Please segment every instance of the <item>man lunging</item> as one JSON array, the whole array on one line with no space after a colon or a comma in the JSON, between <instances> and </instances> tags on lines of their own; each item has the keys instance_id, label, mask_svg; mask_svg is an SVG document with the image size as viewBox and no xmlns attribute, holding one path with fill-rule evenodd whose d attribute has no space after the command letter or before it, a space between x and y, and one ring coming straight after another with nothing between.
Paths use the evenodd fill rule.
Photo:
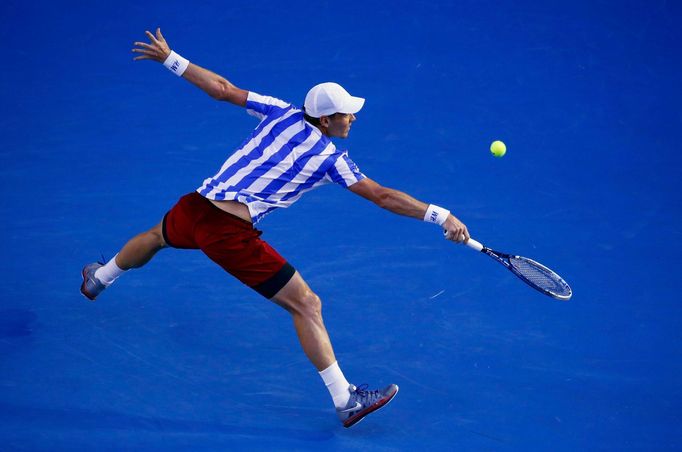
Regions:
<instances>
[{"instance_id":1,"label":"man lunging","mask_svg":"<svg viewBox=\"0 0 682 452\"><path fill-rule=\"evenodd\" d=\"M290 312L302 349L320 374L331 395L339 417L345 427L350 427L392 400L399 390L394 383L383 389L371 391L349 384L338 365L321 314L321 301L295 269L275 250L260 238L261 232L253 226L275 209L289 207L306 192L328 183L336 183L392 212L438 224L446 231L446 238L456 242L465 242L470 238L466 226L445 209L421 202L402 192L382 186L363 175L346 152L337 150L330 138L347 138L356 113L364 106L364 99L352 96L337 83L321 83L307 92L303 110L281 100L240 89L219 75L191 63L170 49L159 28L155 35L146 31L150 43L135 42L135 60L149 59L162 63L172 72L200 88L213 98L243 107L261 121L243 145L228 158L216 174L208 178L193 192L181 197L157 226L132 238L108 263L92 263L84 267L81 292L92 301L125 271L143 266L162 248L201 249L208 257L242 282Z\"/></svg>"}]
</instances>

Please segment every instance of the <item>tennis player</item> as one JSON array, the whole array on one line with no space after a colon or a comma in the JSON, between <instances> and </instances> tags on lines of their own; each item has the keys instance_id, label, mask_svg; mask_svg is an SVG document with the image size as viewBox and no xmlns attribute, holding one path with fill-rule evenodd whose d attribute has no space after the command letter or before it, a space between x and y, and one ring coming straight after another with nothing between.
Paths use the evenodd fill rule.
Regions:
<instances>
[{"instance_id":1,"label":"tennis player","mask_svg":"<svg viewBox=\"0 0 682 452\"><path fill-rule=\"evenodd\" d=\"M157 225L133 238L108 263L93 263L83 267L81 292L92 301L128 269L142 267L162 248L200 249L212 260L243 283L289 312L304 351L319 373L329 391L341 422L348 428L392 400L399 390L395 383L379 390L367 390L366 385L356 387L347 381L338 364L321 313L321 302L302 277L281 255L260 237L262 233L253 226L276 209L289 207L306 192L328 183L335 183L389 211L440 225L446 232L446 239L463 243L470 238L466 226L446 209L421 202L402 192L382 186L365 176L345 151L339 151L330 139L347 137L365 100L351 95L337 83L323 83L315 86L308 92L302 109L281 100L238 88L224 78L189 61L171 50L158 28L155 35L147 31L148 42L135 42L132 51L138 55L133 60L153 60L161 63L173 73L193 84L215 99L243 107L260 122L241 147L229 156L217 173L207 179L194 191L180 198Z\"/></svg>"}]
</instances>

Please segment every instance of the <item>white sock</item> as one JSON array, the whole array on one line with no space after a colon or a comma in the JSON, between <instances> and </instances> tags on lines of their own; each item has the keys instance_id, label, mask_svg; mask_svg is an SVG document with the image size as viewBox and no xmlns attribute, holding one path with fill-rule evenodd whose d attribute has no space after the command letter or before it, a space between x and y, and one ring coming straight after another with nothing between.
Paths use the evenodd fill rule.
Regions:
<instances>
[{"instance_id":1,"label":"white sock","mask_svg":"<svg viewBox=\"0 0 682 452\"><path fill-rule=\"evenodd\" d=\"M107 263L103 266L96 270L95 277L99 280L106 286L108 286L114 282L125 270L120 269L117 265L115 261L117 254Z\"/></svg>"},{"instance_id":2,"label":"white sock","mask_svg":"<svg viewBox=\"0 0 682 452\"><path fill-rule=\"evenodd\" d=\"M331 395L336 408L345 408L350 398L349 383L344 376L338 365L338 362L334 362L333 364L319 373Z\"/></svg>"}]
</instances>

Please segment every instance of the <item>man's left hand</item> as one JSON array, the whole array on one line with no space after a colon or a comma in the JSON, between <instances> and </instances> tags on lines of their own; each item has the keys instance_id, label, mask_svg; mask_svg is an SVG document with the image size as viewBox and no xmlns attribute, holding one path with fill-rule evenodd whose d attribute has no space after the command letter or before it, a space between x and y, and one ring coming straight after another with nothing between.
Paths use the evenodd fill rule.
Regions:
<instances>
[{"instance_id":1,"label":"man's left hand","mask_svg":"<svg viewBox=\"0 0 682 452\"><path fill-rule=\"evenodd\" d=\"M150 40L149 44L142 42L135 42L134 45L138 47L132 49L132 52L142 54L132 59L135 60L139 60L150 59L162 63L167 59L171 51L159 28L157 28L155 37L149 30L145 32L147 36Z\"/></svg>"}]
</instances>

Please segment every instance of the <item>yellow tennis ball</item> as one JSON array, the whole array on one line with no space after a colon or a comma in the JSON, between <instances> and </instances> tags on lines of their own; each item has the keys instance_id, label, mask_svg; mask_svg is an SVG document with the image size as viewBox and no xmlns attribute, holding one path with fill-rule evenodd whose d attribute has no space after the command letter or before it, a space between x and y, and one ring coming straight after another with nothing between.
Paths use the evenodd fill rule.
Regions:
<instances>
[{"instance_id":1,"label":"yellow tennis ball","mask_svg":"<svg viewBox=\"0 0 682 452\"><path fill-rule=\"evenodd\" d=\"M490 150L494 157L503 157L506 153L506 146L503 142L498 140L493 142L490 147Z\"/></svg>"}]
</instances>

